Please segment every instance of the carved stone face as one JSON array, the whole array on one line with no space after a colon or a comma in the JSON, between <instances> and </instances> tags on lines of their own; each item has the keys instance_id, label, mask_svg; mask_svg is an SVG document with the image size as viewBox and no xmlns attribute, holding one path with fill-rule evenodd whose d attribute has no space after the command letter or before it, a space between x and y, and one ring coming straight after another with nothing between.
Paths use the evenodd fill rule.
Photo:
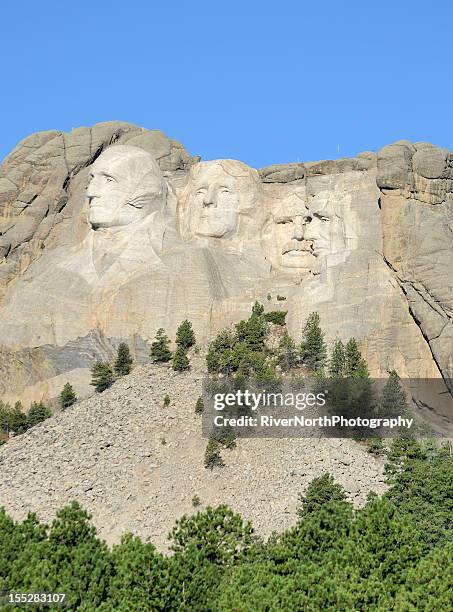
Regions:
<instances>
[{"instance_id":1,"label":"carved stone face","mask_svg":"<svg viewBox=\"0 0 453 612\"><path fill-rule=\"evenodd\" d=\"M182 232L188 237L201 236L199 237L229 238L237 234L241 214L251 210L256 206L258 195L258 180L253 171L240 162L229 160L218 160L209 162L201 162L192 168L182 213Z\"/></svg>"},{"instance_id":2,"label":"carved stone face","mask_svg":"<svg viewBox=\"0 0 453 612\"><path fill-rule=\"evenodd\" d=\"M91 167L90 180L86 194L89 206L88 219L94 229L126 226L139 221L155 210L161 210L165 202L165 186L159 166L151 154L137 147L121 145L117 145L110 148L100 155Z\"/></svg>"},{"instance_id":3,"label":"carved stone face","mask_svg":"<svg viewBox=\"0 0 453 612\"><path fill-rule=\"evenodd\" d=\"M345 250L346 246L346 240L344 232L344 219L334 207L334 196L328 192L321 192L310 200L309 207L309 213L305 227L304 233L304 237L311 245L311 250L313 254L318 260L329 254L333 254Z\"/></svg>"},{"instance_id":4,"label":"carved stone face","mask_svg":"<svg viewBox=\"0 0 453 612\"><path fill-rule=\"evenodd\" d=\"M307 207L303 202L296 197L284 202L276 212L273 218L275 225L275 237L277 249L277 255L281 267L299 270L305 269L309 270L313 262L313 255L311 251L311 245L305 238L305 234L306 226L310 219Z\"/></svg>"},{"instance_id":5,"label":"carved stone face","mask_svg":"<svg viewBox=\"0 0 453 612\"><path fill-rule=\"evenodd\" d=\"M271 217L264 231L263 240L269 258L274 268L291 273L307 272L313 267L315 260L310 243L305 237L306 226L311 220L304 189L289 194L277 201L273 200Z\"/></svg>"}]
</instances>

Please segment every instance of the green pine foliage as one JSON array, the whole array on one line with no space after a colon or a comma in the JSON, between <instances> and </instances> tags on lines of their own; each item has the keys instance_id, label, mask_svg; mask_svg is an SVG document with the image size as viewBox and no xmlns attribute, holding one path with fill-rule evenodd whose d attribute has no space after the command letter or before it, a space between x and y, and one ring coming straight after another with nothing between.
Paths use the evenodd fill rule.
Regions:
<instances>
[{"instance_id":1,"label":"green pine foliage","mask_svg":"<svg viewBox=\"0 0 453 612\"><path fill-rule=\"evenodd\" d=\"M194 332L192 327L192 323L185 319L180 325L177 330L176 337L176 345L186 351L193 346L194 346L196 341Z\"/></svg>"},{"instance_id":2,"label":"green pine foliage","mask_svg":"<svg viewBox=\"0 0 453 612\"><path fill-rule=\"evenodd\" d=\"M153 363L162 363L169 362L172 358L172 354L170 348L170 340L162 327L157 332L154 342L151 344L150 353L150 358Z\"/></svg>"},{"instance_id":3,"label":"green pine foliage","mask_svg":"<svg viewBox=\"0 0 453 612\"><path fill-rule=\"evenodd\" d=\"M343 489L327 474L315 479L302 498L296 525L265 540L256 536L250 523L226 506L210 507L179 519L169 535L171 554L162 554L150 543L145 543L132 534L125 534L119 543L110 548L98 537L87 512L75 502L58 511L51 525L42 524L34 514L17 523L0 507L0 590L22 592L66 592L68 609L128 612L132 610L166 612L181 610L251 611L354 610L438 611L451 609L453 543L451 518L453 514L453 459L448 448L400 438L392 444L389 461L389 489L381 498L374 494L363 508L356 509L346 500ZM191 500L194 507L201 502L197 495Z\"/></svg>"},{"instance_id":4,"label":"green pine foliage","mask_svg":"<svg viewBox=\"0 0 453 612\"><path fill-rule=\"evenodd\" d=\"M282 326L286 325L286 319L287 311L271 311L264 314L264 318L266 322L272 323L276 325Z\"/></svg>"},{"instance_id":5,"label":"green pine foliage","mask_svg":"<svg viewBox=\"0 0 453 612\"><path fill-rule=\"evenodd\" d=\"M172 362L172 366L173 370L180 372L190 369L190 363L186 351L182 346L178 346L173 356Z\"/></svg>"},{"instance_id":6,"label":"green pine foliage","mask_svg":"<svg viewBox=\"0 0 453 612\"><path fill-rule=\"evenodd\" d=\"M346 377L363 378L368 377L368 370L367 365L360 352L355 338L351 338L347 343L345 349L345 369L344 374Z\"/></svg>"},{"instance_id":7,"label":"green pine foliage","mask_svg":"<svg viewBox=\"0 0 453 612\"><path fill-rule=\"evenodd\" d=\"M298 361L298 354L295 341L291 337L286 330L279 341L278 352L278 362L284 371L289 371L297 365Z\"/></svg>"},{"instance_id":8,"label":"green pine foliage","mask_svg":"<svg viewBox=\"0 0 453 612\"><path fill-rule=\"evenodd\" d=\"M170 396L167 393L164 397L163 403L164 407L166 407L170 406L171 400Z\"/></svg>"},{"instance_id":9,"label":"green pine foliage","mask_svg":"<svg viewBox=\"0 0 453 612\"><path fill-rule=\"evenodd\" d=\"M60 406L63 410L73 405L77 401L77 397L73 388L71 384L68 381L64 386L60 394L59 399Z\"/></svg>"},{"instance_id":10,"label":"green pine foliage","mask_svg":"<svg viewBox=\"0 0 453 612\"><path fill-rule=\"evenodd\" d=\"M260 303L257 301L256 300L252 308L252 315L254 315L258 317L262 316L264 313L264 306Z\"/></svg>"},{"instance_id":11,"label":"green pine foliage","mask_svg":"<svg viewBox=\"0 0 453 612\"><path fill-rule=\"evenodd\" d=\"M303 519L310 514L318 512L323 505L329 502L346 502L346 495L343 488L339 484L335 483L333 478L330 474L326 473L321 476L314 479L310 484L304 496L299 496L300 506L297 511L299 519Z\"/></svg>"},{"instance_id":12,"label":"green pine foliage","mask_svg":"<svg viewBox=\"0 0 453 612\"><path fill-rule=\"evenodd\" d=\"M128 375L131 371L133 360L128 345L122 341L119 346L117 351L117 355L114 366L114 371L117 376L121 376Z\"/></svg>"},{"instance_id":13,"label":"green pine foliage","mask_svg":"<svg viewBox=\"0 0 453 612\"><path fill-rule=\"evenodd\" d=\"M31 406L27 415L27 424L29 428L45 420L50 417L52 413L49 407L45 406L41 400L40 402L32 402Z\"/></svg>"},{"instance_id":14,"label":"green pine foliage","mask_svg":"<svg viewBox=\"0 0 453 612\"><path fill-rule=\"evenodd\" d=\"M197 401L195 405L195 413L198 414L202 414L204 411L204 404L203 397L200 396L197 400Z\"/></svg>"},{"instance_id":15,"label":"green pine foliage","mask_svg":"<svg viewBox=\"0 0 453 612\"><path fill-rule=\"evenodd\" d=\"M20 402L16 402L12 409L11 406L0 401L0 432L8 435L14 432L15 436L21 434L29 428L29 424L27 420L27 417Z\"/></svg>"},{"instance_id":16,"label":"green pine foliage","mask_svg":"<svg viewBox=\"0 0 453 612\"><path fill-rule=\"evenodd\" d=\"M312 312L309 316L304 327L302 337L300 348L300 353L302 362L315 372L320 371L325 365L327 357L327 350L324 338L324 334L321 329L320 324L320 317L318 312Z\"/></svg>"},{"instance_id":17,"label":"green pine foliage","mask_svg":"<svg viewBox=\"0 0 453 612\"><path fill-rule=\"evenodd\" d=\"M328 372L330 377L345 377L346 364L345 349L343 342L341 340L337 340L334 345L329 362Z\"/></svg>"},{"instance_id":18,"label":"green pine foliage","mask_svg":"<svg viewBox=\"0 0 453 612\"><path fill-rule=\"evenodd\" d=\"M264 351L266 338L268 332L266 322L263 316L253 313L249 319L241 321L236 325L236 340L238 343L242 343L247 350L253 352L260 352Z\"/></svg>"},{"instance_id":19,"label":"green pine foliage","mask_svg":"<svg viewBox=\"0 0 453 612\"><path fill-rule=\"evenodd\" d=\"M109 363L103 362L96 362L91 369L91 377L92 375L91 385L94 386L97 392L100 393L104 391L112 385L115 379L112 369Z\"/></svg>"},{"instance_id":20,"label":"green pine foliage","mask_svg":"<svg viewBox=\"0 0 453 612\"><path fill-rule=\"evenodd\" d=\"M220 450L220 444L218 440L213 437L209 438L205 451L204 462L204 467L212 470L215 467L223 467L224 465Z\"/></svg>"},{"instance_id":21,"label":"green pine foliage","mask_svg":"<svg viewBox=\"0 0 453 612\"><path fill-rule=\"evenodd\" d=\"M401 386L399 377L396 371L392 370L382 392L382 396L380 404L380 415L384 417L388 416L403 415L408 412L408 407L405 393Z\"/></svg>"}]
</instances>

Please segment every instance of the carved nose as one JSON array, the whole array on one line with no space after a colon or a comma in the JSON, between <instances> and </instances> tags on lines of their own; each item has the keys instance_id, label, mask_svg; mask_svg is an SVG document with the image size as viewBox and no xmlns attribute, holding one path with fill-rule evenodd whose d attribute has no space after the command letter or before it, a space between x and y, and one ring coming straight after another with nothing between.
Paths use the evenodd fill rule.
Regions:
<instances>
[{"instance_id":1,"label":"carved nose","mask_svg":"<svg viewBox=\"0 0 453 612\"><path fill-rule=\"evenodd\" d=\"M214 199L214 195L210 192L208 192L205 196L203 200L203 205L206 207L215 205Z\"/></svg>"}]
</instances>

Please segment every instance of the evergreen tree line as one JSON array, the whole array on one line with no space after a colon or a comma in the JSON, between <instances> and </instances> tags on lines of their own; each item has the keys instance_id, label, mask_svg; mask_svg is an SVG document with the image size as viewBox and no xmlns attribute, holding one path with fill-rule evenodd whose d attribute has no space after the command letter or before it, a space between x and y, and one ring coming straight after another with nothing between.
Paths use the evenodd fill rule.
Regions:
<instances>
[{"instance_id":1,"label":"evergreen tree line","mask_svg":"<svg viewBox=\"0 0 453 612\"><path fill-rule=\"evenodd\" d=\"M389 489L382 497L371 494L364 508L354 509L341 486L327 474L314 479L300 499L295 526L265 540L257 536L252 525L226 506L201 508L196 514L179 519L169 535L170 555L160 554L154 546L130 534L123 535L120 543L110 549L98 537L87 512L75 502L59 511L50 526L40 522L33 513L22 522L15 522L0 508L0 590L26 592L41 591L66 593L69 609L130 612L183 610L229 612L236 610L243 612L344 611L366 610L431 611L451 609L453 554L452 528L453 500L452 456L449 448L405 438L395 440L388 451L386 468ZM194 494L192 505L198 508L204 501ZM38 605L27 609L45 610Z\"/></svg>"},{"instance_id":2,"label":"evergreen tree line","mask_svg":"<svg viewBox=\"0 0 453 612\"><path fill-rule=\"evenodd\" d=\"M368 365L361 353L355 338L350 338L345 345L341 340L336 340L329 356L322 328L319 313L313 312L309 315L302 331L300 343L297 345L286 329L281 335L277 348L270 348L268 341L270 329L268 323L276 321L274 316L266 316L262 305L255 301L250 318L237 323L234 330L223 329L209 345L206 360L209 373L230 375L240 382L252 377L259 383L265 380L268 391L273 384L277 386L282 381L279 370L285 373L303 372L304 375L317 377L319 389L329 389L329 406L332 413L349 417L360 416L371 416L372 411L382 416L407 413L407 402L396 371L392 370L379 398L370 379ZM284 321L279 321L279 325L284 325Z\"/></svg>"},{"instance_id":3,"label":"evergreen tree line","mask_svg":"<svg viewBox=\"0 0 453 612\"><path fill-rule=\"evenodd\" d=\"M51 409L45 405L42 401L32 403L27 413L24 411L22 403L18 400L12 408L9 404L0 401L0 431L5 438L12 434L19 435L23 433L32 427L48 418L52 414Z\"/></svg>"},{"instance_id":4,"label":"evergreen tree line","mask_svg":"<svg viewBox=\"0 0 453 612\"><path fill-rule=\"evenodd\" d=\"M196 341L191 322L185 320L179 325L176 335L176 349L173 353L170 349L171 342L162 327L157 331L155 339L151 345L150 352L150 358L153 363L166 363L172 360L172 366L175 371L183 371L189 369L190 365L189 359L187 353L189 348L195 345ZM91 369L92 380L91 383L99 394L108 388L119 378L130 373L132 369L133 361L128 345L124 342L119 345L116 358L113 366L107 362L96 362Z\"/></svg>"}]
</instances>

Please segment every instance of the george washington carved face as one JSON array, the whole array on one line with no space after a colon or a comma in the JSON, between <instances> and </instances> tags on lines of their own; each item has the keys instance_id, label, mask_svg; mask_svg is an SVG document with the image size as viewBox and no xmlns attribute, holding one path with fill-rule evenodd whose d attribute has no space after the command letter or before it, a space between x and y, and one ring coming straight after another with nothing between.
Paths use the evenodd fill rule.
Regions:
<instances>
[{"instance_id":1,"label":"george washington carved face","mask_svg":"<svg viewBox=\"0 0 453 612\"><path fill-rule=\"evenodd\" d=\"M93 229L118 227L130 225L141 220L153 211L162 210L165 203L166 187L159 166L151 154L137 147L122 145L117 145L110 148L101 154L91 167L89 183L86 194L89 206L88 219Z\"/></svg>"}]
</instances>

